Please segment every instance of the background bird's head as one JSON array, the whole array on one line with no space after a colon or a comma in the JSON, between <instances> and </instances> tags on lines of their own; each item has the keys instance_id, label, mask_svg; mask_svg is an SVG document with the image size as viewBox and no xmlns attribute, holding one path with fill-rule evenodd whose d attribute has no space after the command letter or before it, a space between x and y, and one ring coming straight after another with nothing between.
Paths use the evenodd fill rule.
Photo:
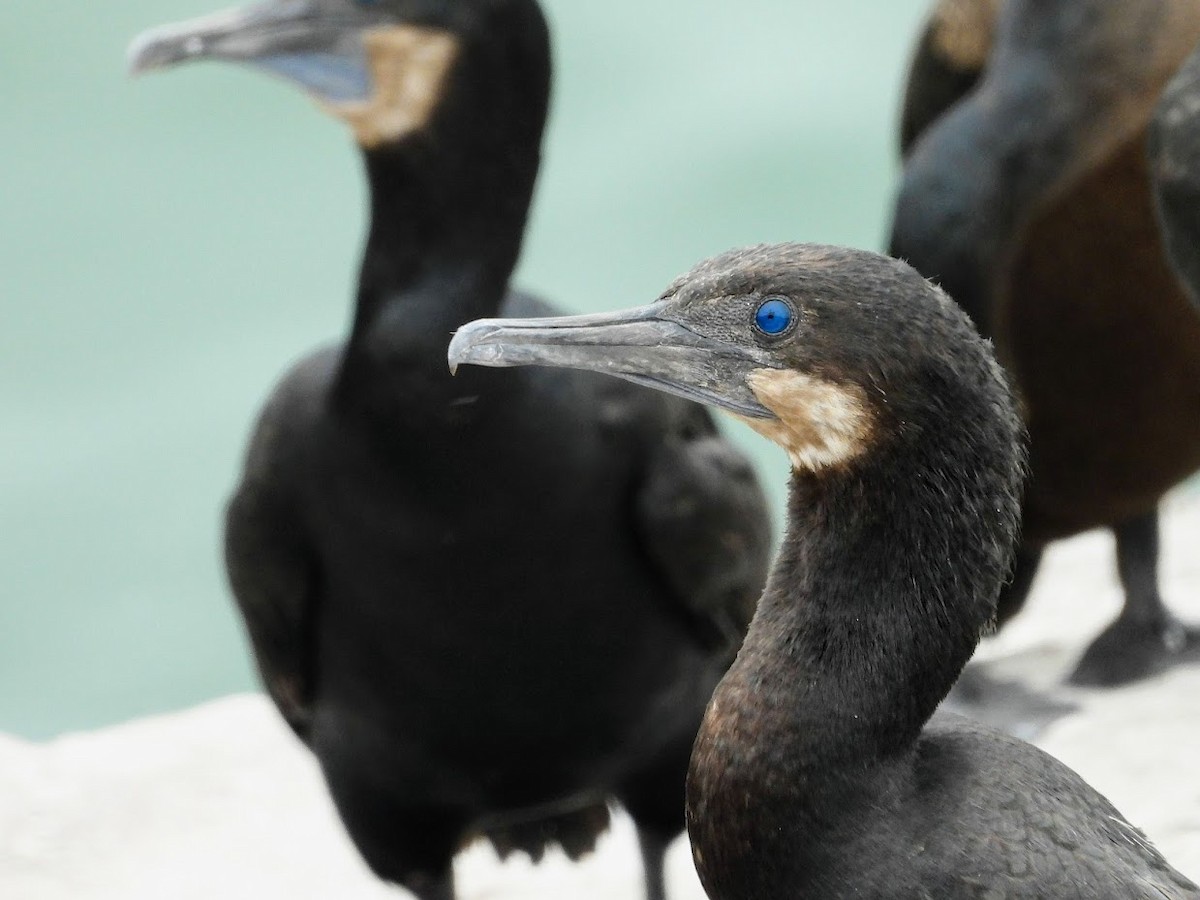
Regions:
<instances>
[{"instance_id":1,"label":"background bird's head","mask_svg":"<svg viewBox=\"0 0 1200 900\"><path fill-rule=\"evenodd\" d=\"M481 131L488 131L488 118L520 119L539 136L549 91L549 50L545 23L534 0L270 0L143 32L129 47L129 70L139 73L197 60L210 59L241 63L279 76L308 91L326 111L348 123L361 146L372 149L395 144L416 133L433 130L465 106Z\"/></svg>"}]
</instances>

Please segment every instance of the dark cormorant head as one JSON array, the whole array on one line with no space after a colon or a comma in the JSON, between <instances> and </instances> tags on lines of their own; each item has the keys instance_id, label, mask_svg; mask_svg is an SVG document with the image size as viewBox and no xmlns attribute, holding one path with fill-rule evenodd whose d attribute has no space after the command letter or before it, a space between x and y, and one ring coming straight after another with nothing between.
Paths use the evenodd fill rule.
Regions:
<instances>
[{"instance_id":1,"label":"dark cormorant head","mask_svg":"<svg viewBox=\"0 0 1200 900\"><path fill-rule=\"evenodd\" d=\"M129 69L135 74L194 60L213 59L247 64L282 77L309 92L321 106L350 125L359 143L367 150L391 144L426 127L448 91L448 79L462 53L464 42L492 42L495 58L527 68L523 112L539 136L548 90L548 45L545 25L535 0L268 0L260 3L145 31L129 47ZM504 46L505 41L525 42L513 52ZM504 71L501 82L512 77Z\"/></svg>"},{"instance_id":2,"label":"dark cormorant head","mask_svg":"<svg viewBox=\"0 0 1200 900\"><path fill-rule=\"evenodd\" d=\"M783 447L797 470L814 472L845 465L886 442L936 441L934 434L944 432L959 455L980 453L993 460L1003 481L1019 468L1019 425L1007 385L987 343L980 338L961 309L908 265L872 252L818 245L782 244L732 251L702 263L672 284L655 304L618 313L529 320L480 320L459 328L448 350L451 367L466 363L494 366L539 365L576 368L606 373L725 409Z\"/></svg>"}]
</instances>

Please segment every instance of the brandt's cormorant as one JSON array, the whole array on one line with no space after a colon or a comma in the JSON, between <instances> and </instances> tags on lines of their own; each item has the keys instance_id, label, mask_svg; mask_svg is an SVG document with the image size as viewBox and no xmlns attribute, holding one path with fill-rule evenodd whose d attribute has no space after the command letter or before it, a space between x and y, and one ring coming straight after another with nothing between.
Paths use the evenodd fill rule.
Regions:
<instances>
[{"instance_id":1,"label":"brandt's cormorant","mask_svg":"<svg viewBox=\"0 0 1200 900\"><path fill-rule=\"evenodd\" d=\"M1166 254L1154 206L1146 134L1163 88L1200 38L1200 6L1190 0L1003 0L946 0L939 4L915 62L906 96L907 158L895 210L890 251L942 285L996 344L999 357L1015 378L1030 436L1031 477L1026 489L1017 568L999 603L1000 624L1020 611L1047 543L1093 527L1112 528L1125 603L1120 616L1088 647L1072 676L1079 684L1113 684L1145 676L1179 660L1196 658L1200 634L1181 625L1163 603L1157 581L1159 500L1166 491L1200 468L1200 320ZM936 35L954 21L976 22L976 40Z\"/></svg>"},{"instance_id":2,"label":"brandt's cormorant","mask_svg":"<svg viewBox=\"0 0 1200 900\"><path fill-rule=\"evenodd\" d=\"M639 828L650 897L662 899L662 853L684 826L684 782L690 749L708 698L739 642L765 576L770 541L765 501L745 458L721 437L704 407L590 374L567 380L530 371L452 379L445 366L445 345L456 326L476 316L546 313L547 306L508 289L536 176L550 80L548 29L535 0L276 0L152 32L131 48L134 71L203 58L236 61L280 74L315 95L325 110L349 124L364 155L372 210L349 340L304 358L284 377L262 412L227 519L226 563L264 683L287 721L316 754L348 833L375 872L430 900L452 897L451 859L466 838L482 832L503 852L558 843L572 856L584 852L608 823L606 800L618 798Z\"/></svg>"},{"instance_id":3,"label":"brandt's cormorant","mask_svg":"<svg viewBox=\"0 0 1200 900\"><path fill-rule=\"evenodd\" d=\"M989 624L1013 555L1023 470L1022 429L1014 397L990 348L955 302L906 264L872 252L790 243L733 251L698 265L649 306L604 316L480 321L460 328L449 348L450 365L547 365L603 371L722 407L785 448L792 463L787 532L740 654L714 693L695 745L688 781L689 828L696 865L712 900L1040 898L1111 900L1200 898L1200 889L1169 866L1138 829L1064 764L1022 741L951 713L935 712Z\"/></svg>"}]
</instances>

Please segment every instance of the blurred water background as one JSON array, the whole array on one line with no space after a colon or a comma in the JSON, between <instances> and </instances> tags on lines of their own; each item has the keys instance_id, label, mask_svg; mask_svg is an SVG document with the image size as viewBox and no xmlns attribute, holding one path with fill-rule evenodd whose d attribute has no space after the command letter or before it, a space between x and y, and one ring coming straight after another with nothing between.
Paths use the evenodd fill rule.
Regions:
<instances>
[{"instance_id":1,"label":"blurred water background","mask_svg":"<svg viewBox=\"0 0 1200 900\"><path fill-rule=\"evenodd\" d=\"M0 731L40 738L182 706L255 684L220 562L220 518L253 417L275 379L293 357L344 332L364 221L364 188L350 135L291 87L226 65L202 64L132 82L124 77L123 48L140 28L211 11L207 0L120 0L84 6L5 0L0 15L0 572ZM642 304L699 258L741 243L796 239L881 247L896 167L894 134L901 79L926 0L608 0L543 0L555 34L556 81L543 170L518 282L576 311ZM731 424L756 458L780 501L787 465L763 440Z\"/></svg>"}]
</instances>

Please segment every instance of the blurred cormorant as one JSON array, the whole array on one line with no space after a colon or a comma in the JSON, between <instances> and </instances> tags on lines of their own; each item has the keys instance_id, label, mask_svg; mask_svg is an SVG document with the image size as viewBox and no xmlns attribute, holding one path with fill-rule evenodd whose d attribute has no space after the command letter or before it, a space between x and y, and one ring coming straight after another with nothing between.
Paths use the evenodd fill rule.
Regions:
<instances>
[{"instance_id":1,"label":"blurred cormorant","mask_svg":"<svg viewBox=\"0 0 1200 900\"><path fill-rule=\"evenodd\" d=\"M870 252L790 243L731 252L701 264L673 284L653 305L606 316L480 321L459 329L448 351L451 364L566 366L607 372L726 408L786 449L792 463L787 532L740 654L714 693L696 742L687 784L689 829L697 868L712 900L793 900L797 898L1088 898L1092 900L1199 898L1200 889L1170 867L1139 831L1073 771L1031 745L957 715L935 711L992 620L997 595L1012 561L1023 469L1022 426L1004 374L963 310L908 265Z\"/></svg>"},{"instance_id":2,"label":"blurred cormorant","mask_svg":"<svg viewBox=\"0 0 1200 900\"><path fill-rule=\"evenodd\" d=\"M445 345L456 326L476 316L547 313L547 306L508 289L537 172L551 74L547 28L535 0L275 0L148 33L130 51L134 71L206 57L246 63L295 81L352 128L365 160L372 210L349 340L303 359L284 377L262 412L227 519L226 563L264 683L286 720L316 754L348 833L375 872L430 900L452 897L451 859L467 837L485 833L502 853L558 843L573 857L587 850L608 821L606 800L617 797L638 825L650 897L663 898L662 853L684 826L684 781L690 748L708 698L739 642L766 574L770 530L763 496L745 458L721 438L704 407L590 375L567 380L530 371L452 379L445 367Z\"/></svg>"},{"instance_id":3,"label":"blurred cormorant","mask_svg":"<svg viewBox=\"0 0 1200 900\"><path fill-rule=\"evenodd\" d=\"M941 284L996 344L999 356L1015 378L1030 433L1031 477L1026 490L1017 569L998 606L1000 624L1021 610L1047 543L1098 526L1113 529L1125 605L1119 617L1088 647L1071 678L1081 684L1113 684L1135 679L1195 655L1200 635L1184 627L1167 609L1158 589L1158 503L1164 492L1200 468L1200 320L1168 259L1155 214L1146 144L1148 126L1164 86L1200 37L1200 5L1179 0L1005 0L944 0L938 6L914 63L906 96L907 154L889 250ZM952 22L975 23L975 40L935 36Z\"/></svg>"}]
</instances>

